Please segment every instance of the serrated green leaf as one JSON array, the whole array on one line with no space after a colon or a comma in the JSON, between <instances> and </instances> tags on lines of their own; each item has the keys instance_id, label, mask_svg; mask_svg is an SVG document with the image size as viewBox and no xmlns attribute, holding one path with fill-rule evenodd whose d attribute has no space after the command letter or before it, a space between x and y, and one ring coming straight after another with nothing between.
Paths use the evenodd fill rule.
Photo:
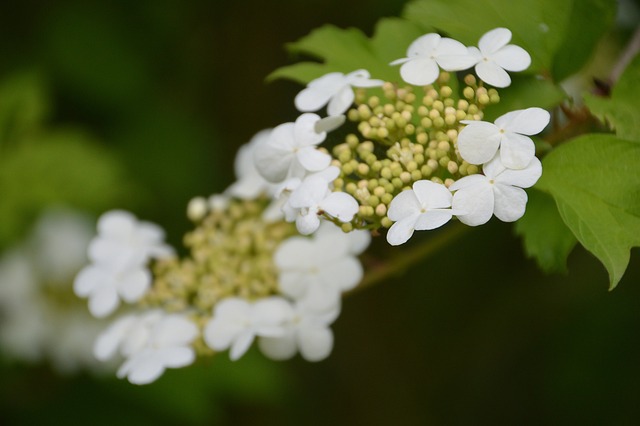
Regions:
<instances>
[{"instance_id":1,"label":"serrated green leaf","mask_svg":"<svg viewBox=\"0 0 640 426\"><path fill-rule=\"evenodd\" d=\"M526 254L536 260L541 269L548 273L555 272L566 272L566 259L574 247L577 241L575 236L562 220L553 198L543 192L533 189L528 191L528 201L525 215L515 224L515 232L522 237Z\"/></svg>"},{"instance_id":2,"label":"serrated green leaf","mask_svg":"<svg viewBox=\"0 0 640 426\"><path fill-rule=\"evenodd\" d=\"M543 175L535 187L551 194L555 200L562 219L583 246L597 257L607 269L610 279L610 289L615 288L625 271L629 261L631 247L640 246L640 174L637 167L640 162L640 144L604 134L593 134L582 136L562 145L550 153L543 161Z\"/></svg>"},{"instance_id":3,"label":"serrated green leaf","mask_svg":"<svg viewBox=\"0 0 640 426\"><path fill-rule=\"evenodd\" d=\"M580 70L590 58L597 43L614 21L616 13L616 0L580 0L573 2L570 15L565 32L566 35L554 55L552 65L552 71L555 81L561 81Z\"/></svg>"},{"instance_id":4,"label":"serrated green leaf","mask_svg":"<svg viewBox=\"0 0 640 426\"><path fill-rule=\"evenodd\" d=\"M479 38L489 30L499 27L505 27L511 30L513 34L512 43L519 45L528 51L532 58L532 63L529 72L544 72L550 70L555 53L564 40L566 26L571 17L570 13L573 0L523 0L516 2L509 0L466 1L462 0L419 0L408 4L403 13L404 17L419 24L425 32L441 31L467 45L477 45Z\"/></svg>"},{"instance_id":5,"label":"serrated green leaf","mask_svg":"<svg viewBox=\"0 0 640 426\"><path fill-rule=\"evenodd\" d=\"M498 89L500 96L500 103L491 105L485 109L484 121L492 121L504 114L511 111L533 107L538 107L549 110L561 103L566 97L565 93L561 88L550 81L545 79L540 79L535 76L529 75L514 75L512 78L512 85L506 88Z\"/></svg>"},{"instance_id":6,"label":"serrated green leaf","mask_svg":"<svg viewBox=\"0 0 640 426\"><path fill-rule=\"evenodd\" d=\"M359 30L354 28L342 29L329 24L314 30L309 34L296 42L288 44L287 48L291 53L308 55L324 62L321 63L305 62L277 69L267 77L267 82L279 78L287 78L302 83L306 83L327 73L337 71L346 73L360 69L366 69L371 73L372 77L392 81L399 81L399 68L388 65L391 61L405 56L408 45L421 34L418 28L414 23L397 18L389 18L380 20L375 29L374 35L370 40Z\"/></svg>"},{"instance_id":7,"label":"serrated green leaf","mask_svg":"<svg viewBox=\"0 0 640 426\"><path fill-rule=\"evenodd\" d=\"M609 99L586 94L584 99L586 104L594 114L609 122L609 123L615 130L618 137L629 140L640 141L640 131L638 103L640 96L640 56L637 56L629 65L613 89Z\"/></svg>"}]
</instances>

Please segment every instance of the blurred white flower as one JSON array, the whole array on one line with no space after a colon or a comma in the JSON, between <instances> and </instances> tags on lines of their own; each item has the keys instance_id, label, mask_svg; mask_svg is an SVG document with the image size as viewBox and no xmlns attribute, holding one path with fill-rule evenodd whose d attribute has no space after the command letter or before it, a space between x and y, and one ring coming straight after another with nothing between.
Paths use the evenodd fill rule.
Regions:
<instances>
[{"instance_id":1,"label":"blurred white flower","mask_svg":"<svg viewBox=\"0 0 640 426\"><path fill-rule=\"evenodd\" d=\"M84 267L76 277L74 284L74 289L77 296L89 299L89 310L95 316L100 318L109 315L119 306L121 299L128 303L132 303L141 299L149 288L152 280L151 273L145 266L151 258L160 258L173 255L173 249L163 242L164 232L160 227L152 223L139 221L131 213L119 210L104 213L98 221L98 234L89 244L89 257L94 263Z\"/></svg>"},{"instance_id":2,"label":"blurred white flower","mask_svg":"<svg viewBox=\"0 0 640 426\"><path fill-rule=\"evenodd\" d=\"M292 177L302 178L309 172L316 172L329 167L331 156L315 147L326 139L326 131L317 132L316 125L321 119L317 114L305 113L298 117L294 123L284 123L274 128L265 143L261 143L256 146L254 153L255 166L260 174L269 182L278 183Z\"/></svg>"},{"instance_id":3,"label":"blurred white flower","mask_svg":"<svg viewBox=\"0 0 640 426\"><path fill-rule=\"evenodd\" d=\"M90 316L80 302L73 295L72 278L87 261L87 248L93 232L91 221L83 214L63 208L56 208L47 211L41 215L30 234L23 242L6 252L0 259L0 351L9 357L33 362L47 360L60 373L72 373L84 367L96 372L112 370L113 365L98 362L92 355L92 343L104 324Z\"/></svg>"},{"instance_id":4,"label":"blurred white flower","mask_svg":"<svg viewBox=\"0 0 640 426\"><path fill-rule=\"evenodd\" d=\"M505 28L496 28L484 34L479 41L479 49L475 47L469 47L469 52L476 60L475 70L479 77L485 82L497 87L501 88L509 86L511 82L511 78L506 71L522 71L529 67L531 60L530 55L522 48L516 45L508 44L512 36L511 31Z\"/></svg>"},{"instance_id":5,"label":"blurred white flower","mask_svg":"<svg viewBox=\"0 0 640 426\"><path fill-rule=\"evenodd\" d=\"M235 159L234 166L236 178L237 180L226 189L225 194L242 199L256 199L260 194L272 195L275 190L275 186L264 178L258 171L255 165L254 158L254 153L257 147L267 142L273 129L265 129L254 135L250 142L240 147Z\"/></svg>"},{"instance_id":6,"label":"blurred white flower","mask_svg":"<svg viewBox=\"0 0 640 426\"><path fill-rule=\"evenodd\" d=\"M363 275L363 268L355 254L355 240L361 240L361 234L354 234L354 241L339 235L330 229L331 223L319 229L311 238L299 236L292 237L282 242L274 254L274 260L279 272L279 284L281 292L285 295L297 301L304 301L310 309L319 310L328 310L335 306L339 303L341 292L353 289L359 282Z\"/></svg>"},{"instance_id":7,"label":"blurred white flower","mask_svg":"<svg viewBox=\"0 0 640 426\"><path fill-rule=\"evenodd\" d=\"M292 358L298 351L305 360L313 362L325 359L330 353L333 347L333 332L329 326L333 323L340 313L340 304L335 306L328 310L321 311L313 310L306 303L297 302L293 309L293 314L289 322L285 324L285 332L283 336L277 337L260 337L258 343L260 350L268 357L275 360L284 360Z\"/></svg>"},{"instance_id":8,"label":"blurred white flower","mask_svg":"<svg viewBox=\"0 0 640 426\"><path fill-rule=\"evenodd\" d=\"M295 98L294 102L297 109L302 112L311 112L316 111L328 103L327 111L329 116L334 116L342 114L352 105L355 97L352 87L358 87L365 88L381 86L384 82L382 80L370 79L370 75L368 71L362 69L346 74L335 72L329 73L310 82Z\"/></svg>"},{"instance_id":9,"label":"blurred white flower","mask_svg":"<svg viewBox=\"0 0 640 426\"><path fill-rule=\"evenodd\" d=\"M99 336L94 345L94 355L101 360L107 360L111 358L118 352L126 359L116 373L119 378L127 377L132 384L148 384L158 379L167 368L178 368L190 365L195 359L195 350L190 346L199 334L197 326L184 316L177 314L167 314L158 310L153 310L140 315L130 315L120 318Z\"/></svg>"},{"instance_id":10,"label":"blurred white flower","mask_svg":"<svg viewBox=\"0 0 640 426\"><path fill-rule=\"evenodd\" d=\"M222 300L215 305L212 318L207 324L204 330L204 340L209 347L217 351L222 351L230 348L230 360L237 360L248 350L256 336L273 337L279 337L285 334L285 324L289 322L292 315L292 308L288 301L280 297L271 297L251 302L241 298L233 297Z\"/></svg>"}]
</instances>

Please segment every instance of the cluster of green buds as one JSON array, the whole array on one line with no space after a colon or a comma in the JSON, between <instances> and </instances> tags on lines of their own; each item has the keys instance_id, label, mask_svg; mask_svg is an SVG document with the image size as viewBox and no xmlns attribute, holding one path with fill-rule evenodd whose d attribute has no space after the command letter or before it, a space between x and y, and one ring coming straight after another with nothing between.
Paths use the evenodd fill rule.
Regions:
<instances>
[{"instance_id":1,"label":"cluster of green buds","mask_svg":"<svg viewBox=\"0 0 640 426\"><path fill-rule=\"evenodd\" d=\"M449 186L459 178L480 172L478 166L467 163L459 154L457 147L457 139L463 120L482 120L484 107L499 102L500 98L495 88L486 89L471 73L464 78L465 85L459 95L454 88L458 81L451 81L451 75L444 70L434 84L422 87L408 85L398 86L387 82L371 96L366 89L357 89L355 106L349 110L346 117L357 126L357 133L349 133L343 142L333 148L333 164L341 169L340 175L334 182L334 191L342 191L351 195L359 202L359 211L351 222L342 224L343 230L389 228L392 224L387 215L388 206L394 197L417 181L426 179Z\"/></svg>"},{"instance_id":2,"label":"cluster of green buds","mask_svg":"<svg viewBox=\"0 0 640 426\"><path fill-rule=\"evenodd\" d=\"M263 219L263 213L269 202L266 198L243 200L231 198L221 207L211 209L195 222L196 228L184 236L184 244L190 251L190 255L182 259L174 257L158 260L153 269L154 284L141 303L148 307L161 307L170 313L195 309L196 315L208 319L215 304L221 300L230 297L241 297L248 300L256 300L278 293L277 271L273 261L273 254L281 242L296 233L294 225L283 221L267 221Z\"/></svg>"}]
</instances>

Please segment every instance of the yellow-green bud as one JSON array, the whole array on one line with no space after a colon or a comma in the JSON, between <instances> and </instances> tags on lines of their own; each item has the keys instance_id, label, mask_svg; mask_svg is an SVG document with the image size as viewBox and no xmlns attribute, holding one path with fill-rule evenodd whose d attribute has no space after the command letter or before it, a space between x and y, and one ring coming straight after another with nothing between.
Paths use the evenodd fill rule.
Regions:
<instances>
[{"instance_id":1,"label":"yellow-green bud","mask_svg":"<svg viewBox=\"0 0 640 426\"><path fill-rule=\"evenodd\" d=\"M465 87L463 90L463 95L465 98L470 100L474 98L475 96L475 92L472 87Z\"/></svg>"},{"instance_id":2,"label":"yellow-green bud","mask_svg":"<svg viewBox=\"0 0 640 426\"><path fill-rule=\"evenodd\" d=\"M368 101L368 105L372 108L374 108L379 105L380 101L380 99L376 96L371 96Z\"/></svg>"},{"instance_id":3,"label":"yellow-green bud","mask_svg":"<svg viewBox=\"0 0 640 426\"><path fill-rule=\"evenodd\" d=\"M346 233L350 232L353 230L353 226L351 223L347 222L348 223L342 223L341 226L342 231Z\"/></svg>"},{"instance_id":4,"label":"yellow-green bud","mask_svg":"<svg viewBox=\"0 0 640 426\"><path fill-rule=\"evenodd\" d=\"M476 84L476 80L475 76L471 74L467 74L464 78L464 80L465 84L469 86L473 86Z\"/></svg>"},{"instance_id":5,"label":"yellow-green bud","mask_svg":"<svg viewBox=\"0 0 640 426\"><path fill-rule=\"evenodd\" d=\"M359 115L362 120L368 120L371 116L371 112L370 108L366 105L362 104L358 106L358 111Z\"/></svg>"},{"instance_id":6,"label":"yellow-green bud","mask_svg":"<svg viewBox=\"0 0 640 426\"><path fill-rule=\"evenodd\" d=\"M456 162L452 161L450 161L447 165L447 171L448 169L449 173L454 174L458 172L458 165Z\"/></svg>"},{"instance_id":7,"label":"yellow-green bud","mask_svg":"<svg viewBox=\"0 0 640 426\"><path fill-rule=\"evenodd\" d=\"M415 170L411 171L411 178L414 182L422 179L422 173L419 171L421 170Z\"/></svg>"},{"instance_id":8,"label":"yellow-green bud","mask_svg":"<svg viewBox=\"0 0 640 426\"><path fill-rule=\"evenodd\" d=\"M393 224L393 222L387 217L383 217L381 221L381 225L386 228L390 228Z\"/></svg>"},{"instance_id":9,"label":"yellow-green bud","mask_svg":"<svg viewBox=\"0 0 640 426\"><path fill-rule=\"evenodd\" d=\"M386 205L381 203L382 204L378 204L375 208L375 214L380 217L382 217L386 215L387 209Z\"/></svg>"},{"instance_id":10,"label":"yellow-green bud","mask_svg":"<svg viewBox=\"0 0 640 426\"><path fill-rule=\"evenodd\" d=\"M386 192L385 194L381 196L381 202L387 205L392 201L393 197L392 193L390 192Z\"/></svg>"}]
</instances>

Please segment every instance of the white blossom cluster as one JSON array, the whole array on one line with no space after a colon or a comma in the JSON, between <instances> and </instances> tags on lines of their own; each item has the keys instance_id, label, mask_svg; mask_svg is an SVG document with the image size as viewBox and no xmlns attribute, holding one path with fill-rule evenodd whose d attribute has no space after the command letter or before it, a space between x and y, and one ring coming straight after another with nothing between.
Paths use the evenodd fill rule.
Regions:
<instances>
[{"instance_id":1,"label":"white blossom cluster","mask_svg":"<svg viewBox=\"0 0 640 426\"><path fill-rule=\"evenodd\" d=\"M260 213L266 222L294 222L299 235L281 240L270 260L277 270L277 290L264 297L251 298L236 294L216 301L211 312L201 313L195 306L181 312L168 312L160 307L119 317L95 342L95 356L104 360L118 354L126 358L117 375L138 384L153 382L168 368L184 367L195 361L198 341L213 353L228 350L232 361L243 356L255 340L262 353L275 360L292 358L298 351L305 360L318 361L328 356L333 347L333 334L330 327L340 313L342 294L354 288L363 277L363 268L357 257L369 245L370 233L362 229L344 233L338 225L351 223L361 207L357 199L333 184L342 172L329 152L321 147L328 133L343 125L346 113L356 99L354 88L376 88L386 83L372 78L366 69L346 74L333 72L312 81L296 97L294 102L301 115L295 120L258 133L238 154L235 165L237 180L222 194L192 199L187 208L187 216L196 223L203 221L213 212L224 214L234 200L254 200L267 197L271 204ZM504 221L515 221L523 215L528 197L523 189L532 186L541 175L541 163L535 156L535 145L529 136L540 133L549 122L549 114L538 107L506 113L492 123L461 119L455 149L463 160L479 170L446 185L434 180L414 180L410 186L397 191L383 212L391 223L386 238L391 245L404 244L416 231L438 228L456 216L463 223L474 226L487 222L493 215ZM173 250L163 243L163 231L155 225L139 221L129 213L116 211L105 214L98 223L98 235L88 248L92 264L83 269L74 282L77 296L89 298L89 310L96 318L112 313L122 300L130 304L142 299L152 286L153 278L148 265L151 260L173 256ZM436 82L441 70L458 71L473 68L482 81L496 87L507 87L511 81L507 72L527 69L532 59L522 48L509 44L511 31L499 27L482 36L477 47L467 47L457 41L434 34L423 35L409 46L406 57L390 63L401 66L400 75L407 84L423 86ZM314 113L327 105L327 117ZM207 240L215 245L215 236Z\"/></svg>"},{"instance_id":2,"label":"white blossom cluster","mask_svg":"<svg viewBox=\"0 0 640 426\"><path fill-rule=\"evenodd\" d=\"M31 362L48 361L57 372L68 374L84 369L94 372L106 372L112 369L112 365L97 362L92 353L92 341L105 325L104 321L92 318L78 301L73 298L72 282L74 276L87 261L86 250L93 233L90 219L82 213L64 208L54 208L44 212L37 221L31 232L23 241L4 252L0 258L0 353L9 359Z\"/></svg>"}]
</instances>

